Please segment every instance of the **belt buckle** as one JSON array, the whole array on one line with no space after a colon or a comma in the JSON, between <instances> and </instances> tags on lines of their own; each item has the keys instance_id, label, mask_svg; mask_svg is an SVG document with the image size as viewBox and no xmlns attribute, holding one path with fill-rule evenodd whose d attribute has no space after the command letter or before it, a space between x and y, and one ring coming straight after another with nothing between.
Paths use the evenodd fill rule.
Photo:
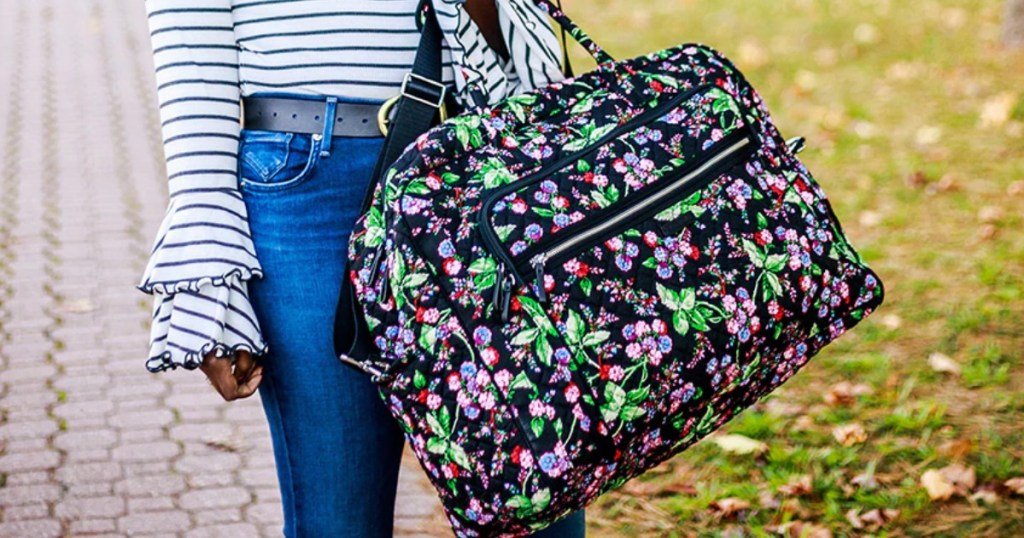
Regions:
<instances>
[{"instance_id":1,"label":"belt buckle","mask_svg":"<svg viewBox=\"0 0 1024 538\"><path fill-rule=\"evenodd\" d=\"M447 121L448 117L445 100L448 89L445 85L410 72L406 74L403 80L400 92L387 100L382 104L378 112L377 118L378 126L383 135L387 136L389 128L390 120L389 116L393 108L403 96L433 107L437 109L441 122ZM440 89L436 103L425 98L412 94L408 92L408 85L411 80L415 80Z\"/></svg>"}]
</instances>

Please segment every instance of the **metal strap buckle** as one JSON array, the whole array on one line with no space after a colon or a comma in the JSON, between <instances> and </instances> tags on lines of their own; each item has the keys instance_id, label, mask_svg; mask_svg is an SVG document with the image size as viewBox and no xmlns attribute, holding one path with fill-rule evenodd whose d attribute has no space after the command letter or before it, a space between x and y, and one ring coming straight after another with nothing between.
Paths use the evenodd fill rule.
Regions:
<instances>
[{"instance_id":1,"label":"metal strap buckle","mask_svg":"<svg viewBox=\"0 0 1024 538\"><path fill-rule=\"evenodd\" d=\"M387 137L391 110L403 96L438 109L439 117L442 122L448 119L446 104L446 100L448 88L443 84L410 72L405 75L399 94L390 98L382 104L378 112L377 120L381 133ZM408 91L408 85L412 79L440 90L438 96L437 101L433 102L423 97L413 94Z\"/></svg>"}]
</instances>

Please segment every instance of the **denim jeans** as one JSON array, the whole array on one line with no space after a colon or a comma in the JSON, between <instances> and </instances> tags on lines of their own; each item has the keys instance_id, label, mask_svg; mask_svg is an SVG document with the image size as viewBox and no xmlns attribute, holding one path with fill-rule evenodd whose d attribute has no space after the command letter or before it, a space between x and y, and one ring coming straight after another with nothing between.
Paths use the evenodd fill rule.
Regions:
<instances>
[{"instance_id":1,"label":"denim jeans","mask_svg":"<svg viewBox=\"0 0 1024 538\"><path fill-rule=\"evenodd\" d=\"M264 278L250 281L251 299L271 351L259 359L264 366L264 377L258 390L268 422L282 499L285 537L370 538L391 537L398 472L405 438L368 377L337 360L333 350L333 320L345 263L348 239L384 138L328 137L295 133L242 130L239 151L239 187L247 208L256 252L264 270ZM581 538L585 534L585 513L581 509L533 536L552 538Z\"/></svg>"}]
</instances>

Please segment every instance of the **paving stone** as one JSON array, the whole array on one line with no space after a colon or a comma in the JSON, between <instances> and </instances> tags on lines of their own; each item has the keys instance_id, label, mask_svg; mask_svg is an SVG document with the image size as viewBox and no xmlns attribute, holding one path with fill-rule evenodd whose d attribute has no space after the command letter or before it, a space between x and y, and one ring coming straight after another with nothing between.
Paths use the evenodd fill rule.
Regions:
<instances>
[{"instance_id":1,"label":"paving stone","mask_svg":"<svg viewBox=\"0 0 1024 538\"><path fill-rule=\"evenodd\" d=\"M35 504L16 506L9 506L4 508L3 513L3 519L6 521L14 521L40 519L46 519L49 515L49 508L46 503Z\"/></svg>"},{"instance_id":2,"label":"paving stone","mask_svg":"<svg viewBox=\"0 0 1024 538\"><path fill-rule=\"evenodd\" d=\"M206 526L194 529L185 535L190 538L234 538L239 537L254 536L258 534L257 527L251 524L243 523L238 523L234 524Z\"/></svg>"},{"instance_id":3,"label":"paving stone","mask_svg":"<svg viewBox=\"0 0 1024 538\"><path fill-rule=\"evenodd\" d=\"M11 472L48 469L55 468L58 464L60 460L60 453L50 450L27 453L22 453L6 454L0 457L0 472Z\"/></svg>"},{"instance_id":4,"label":"paving stone","mask_svg":"<svg viewBox=\"0 0 1024 538\"><path fill-rule=\"evenodd\" d=\"M171 510L175 508L174 500L170 497L145 497L141 498L128 498L128 512L135 513L153 511L162 511Z\"/></svg>"},{"instance_id":5,"label":"paving stone","mask_svg":"<svg viewBox=\"0 0 1024 538\"><path fill-rule=\"evenodd\" d=\"M11 506L42 503L55 501L61 498L61 488L54 484L34 484L30 485L9 485L0 489L0 506Z\"/></svg>"},{"instance_id":6,"label":"paving stone","mask_svg":"<svg viewBox=\"0 0 1024 538\"><path fill-rule=\"evenodd\" d=\"M217 488L196 489L183 493L179 498L179 502L182 508L189 510L209 509L223 507L236 507L249 503L252 495L246 490L240 487L221 487Z\"/></svg>"},{"instance_id":7,"label":"paving stone","mask_svg":"<svg viewBox=\"0 0 1024 538\"><path fill-rule=\"evenodd\" d=\"M112 518L125 514L125 499L119 496L109 496L78 498L65 498L56 506L55 515L63 519Z\"/></svg>"},{"instance_id":8,"label":"paving stone","mask_svg":"<svg viewBox=\"0 0 1024 538\"><path fill-rule=\"evenodd\" d=\"M28 537L37 538L56 537L60 536L62 532L60 522L55 519L38 519L32 520L15 521L0 523L0 536L9 537Z\"/></svg>"},{"instance_id":9,"label":"paving stone","mask_svg":"<svg viewBox=\"0 0 1024 538\"><path fill-rule=\"evenodd\" d=\"M118 436L116 431L108 429L96 429L92 430L79 430L60 432L54 436L54 446L65 451L75 451L83 449L108 448L116 444L118 440Z\"/></svg>"},{"instance_id":10,"label":"paving stone","mask_svg":"<svg viewBox=\"0 0 1024 538\"><path fill-rule=\"evenodd\" d=\"M147 512L128 515L117 519L118 530L132 536L148 533L164 532L173 533L188 530L191 526L188 513L181 510L171 510L173 511Z\"/></svg>"},{"instance_id":11,"label":"paving stone","mask_svg":"<svg viewBox=\"0 0 1024 538\"><path fill-rule=\"evenodd\" d=\"M243 522L242 512L240 508L220 508L212 510L195 511L193 515L197 526L202 527L218 524L233 523L239 523Z\"/></svg>"},{"instance_id":12,"label":"paving stone","mask_svg":"<svg viewBox=\"0 0 1024 538\"><path fill-rule=\"evenodd\" d=\"M86 519L84 520L74 520L70 522L69 530L72 535L93 535L101 533L111 532L116 530L116 521L113 519Z\"/></svg>"},{"instance_id":13,"label":"paving stone","mask_svg":"<svg viewBox=\"0 0 1024 538\"><path fill-rule=\"evenodd\" d=\"M167 440L162 441L128 444L114 448L111 452L114 461L135 462L162 462L176 457L180 452L180 448L177 443Z\"/></svg>"}]
</instances>

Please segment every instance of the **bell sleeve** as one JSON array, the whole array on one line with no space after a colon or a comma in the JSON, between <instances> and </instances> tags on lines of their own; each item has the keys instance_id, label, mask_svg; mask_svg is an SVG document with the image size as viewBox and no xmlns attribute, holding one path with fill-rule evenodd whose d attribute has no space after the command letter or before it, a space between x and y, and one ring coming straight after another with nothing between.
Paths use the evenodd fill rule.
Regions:
<instances>
[{"instance_id":1,"label":"bell sleeve","mask_svg":"<svg viewBox=\"0 0 1024 538\"><path fill-rule=\"evenodd\" d=\"M250 233L245 205L237 188L237 154L240 126L240 95L238 83L238 52L234 37L230 0L145 0L153 54L170 200L138 289L154 297L147 370L157 372L181 367L191 370L198 367L207 353L231 357L234 351L245 350L258 355L268 351L249 299L248 280L263 276Z\"/></svg>"}]
</instances>

